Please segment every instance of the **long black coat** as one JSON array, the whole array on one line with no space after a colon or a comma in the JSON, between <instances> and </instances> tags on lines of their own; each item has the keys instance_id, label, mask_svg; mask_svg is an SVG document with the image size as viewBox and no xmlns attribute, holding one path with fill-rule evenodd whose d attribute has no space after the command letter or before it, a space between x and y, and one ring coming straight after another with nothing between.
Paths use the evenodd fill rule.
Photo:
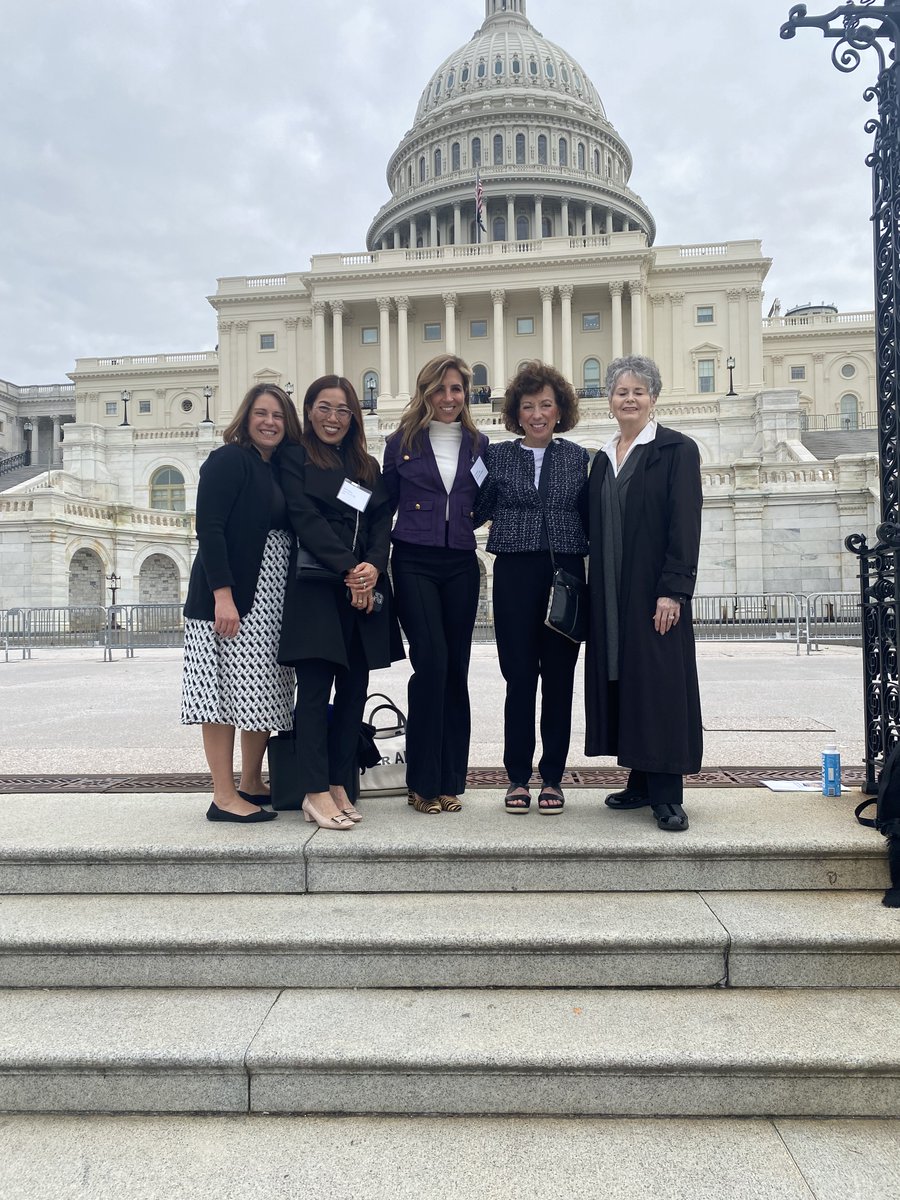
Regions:
<instances>
[{"instance_id":1,"label":"long black coat","mask_svg":"<svg viewBox=\"0 0 900 1200\"><path fill-rule=\"evenodd\" d=\"M356 549L352 549L357 511L336 497L347 475L341 469L322 469L309 462L304 447L291 444L280 451L278 458L281 481L291 523L300 544L341 577L340 583L295 578L296 545L291 556L278 659L284 664L309 659L322 659L347 668L349 646L354 626L358 626L370 670L385 667L404 655L387 575L392 509L379 471L373 490L366 512L360 513ZM385 598L381 612L364 613L352 608L342 577L364 560L380 571L376 589Z\"/></svg>"},{"instance_id":2,"label":"long black coat","mask_svg":"<svg viewBox=\"0 0 900 1200\"><path fill-rule=\"evenodd\" d=\"M585 660L586 754L616 755L621 765L647 771L685 774L699 771L702 758L702 727L690 598L694 590L699 552L702 498L697 444L677 432L658 425L655 440L647 445L628 487L624 516L623 554L619 608L619 729L609 705L602 554L601 491L606 471L612 469L605 454L596 454L589 479L590 627ZM655 631L652 620L659 596L686 596L678 624L663 636Z\"/></svg>"}]
</instances>

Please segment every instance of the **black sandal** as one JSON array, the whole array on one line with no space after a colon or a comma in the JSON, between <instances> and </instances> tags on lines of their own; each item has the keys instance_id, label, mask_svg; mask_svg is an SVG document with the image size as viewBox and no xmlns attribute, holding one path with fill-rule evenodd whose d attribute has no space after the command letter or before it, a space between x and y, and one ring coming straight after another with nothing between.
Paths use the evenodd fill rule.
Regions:
<instances>
[{"instance_id":1,"label":"black sandal","mask_svg":"<svg viewBox=\"0 0 900 1200\"><path fill-rule=\"evenodd\" d=\"M524 785L513 785L508 788L505 797L505 808L507 812L516 815L529 813L531 801L531 794Z\"/></svg>"},{"instance_id":2,"label":"black sandal","mask_svg":"<svg viewBox=\"0 0 900 1200\"><path fill-rule=\"evenodd\" d=\"M538 810L544 815L556 815L563 811L565 800L561 787L557 785L550 785L544 784L538 798Z\"/></svg>"}]
</instances>

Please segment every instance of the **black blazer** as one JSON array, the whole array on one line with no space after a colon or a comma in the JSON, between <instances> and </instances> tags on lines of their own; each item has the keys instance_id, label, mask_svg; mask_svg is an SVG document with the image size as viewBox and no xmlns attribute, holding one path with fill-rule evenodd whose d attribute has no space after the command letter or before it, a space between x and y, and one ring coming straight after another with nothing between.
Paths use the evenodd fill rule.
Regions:
<instances>
[{"instance_id":1,"label":"black blazer","mask_svg":"<svg viewBox=\"0 0 900 1200\"><path fill-rule=\"evenodd\" d=\"M404 656L387 575L392 508L379 471L371 487L373 494L364 512L360 513L355 551L353 545L357 511L336 497L346 477L344 470L319 468L310 462L303 446L286 446L278 458L289 517L299 543L340 577L336 582L295 578L296 547L292 550L278 656L279 662L290 663L317 658L347 667L354 628L358 628L369 669L379 669ZM347 597L343 576L364 560L370 562L379 572L377 589L383 596L382 612L362 613L353 609Z\"/></svg>"},{"instance_id":2,"label":"black blazer","mask_svg":"<svg viewBox=\"0 0 900 1200\"><path fill-rule=\"evenodd\" d=\"M184 611L185 617L212 620L215 615L214 589L230 586L239 615L243 618L252 607L266 540L271 527L273 497L272 464L265 462L254 448L245 448L235 444L226 444L213 451L200 469L196 514L197 555L192 568Z\"/></svg>"}]
</instances>

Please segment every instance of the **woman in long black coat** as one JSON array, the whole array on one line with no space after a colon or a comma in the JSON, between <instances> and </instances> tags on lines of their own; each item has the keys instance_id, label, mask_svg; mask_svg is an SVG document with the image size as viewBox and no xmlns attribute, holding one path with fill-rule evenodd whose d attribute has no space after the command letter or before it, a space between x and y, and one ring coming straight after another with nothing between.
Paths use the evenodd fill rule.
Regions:
<instances>
[{"instance_id":1,"label":"woman in long black coat","mask_svg":"<svg viewBox=\"0 0 900 1200\"><path fill-rule=\"evenodd\" d=\"M702 498L698 448L692 440L655 422L655 406L662 385L656 363L640 355L612 360L606 378L610 408L620 430L594 459L589 480L590 602L591 621L586 653L586 752L591 755L613 755L631 770L625 790L607 796L605 803L616 810L651 806L659 828L678 832L689 827L683 804L683 775L698 772L702 758L702 727L691 610L699 551Z\"/></svg>"},{"instance_id":2,"label":"woman in long black coat","mask_svg":"<svg viewBox=\"0 0 900 1200\"><path fill-rule=\"evenodd\" d=\"M376 460L367 454L361 407L353 386L345 377L325 376L311 384L303 401L304 432L299 446L286 447L280 466L287 509L298 543L292 554L278 660L295 666L297 677L298 766L306 819L329 829L350 829L360 817L353 804L358 782L357 747L370 670L384 667L404 656L387 576L392 509ZM333 686L334 698L330 721L327 708Z\"/></svg>"}]
</instances>

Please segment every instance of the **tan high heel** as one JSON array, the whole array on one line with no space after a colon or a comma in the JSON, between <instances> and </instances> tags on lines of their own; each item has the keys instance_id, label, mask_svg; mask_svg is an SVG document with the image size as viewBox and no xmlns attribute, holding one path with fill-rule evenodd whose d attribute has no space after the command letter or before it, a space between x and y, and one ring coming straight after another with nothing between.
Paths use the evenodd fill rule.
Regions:
<instances>
[{"instance_id":1,"label":"tan high heel","mask_svg":"<svg viewBox=\"0 0 900 1200\"><path fill-rule=\"evenodd\" d=\"M363 820L363 814L359 813L353 806L340 809L341 814L347 817L352 823L357 823Z\"/></svg>"},{"instance_id":2,"label":"tan high heel","mask_svg":"<svg viewBox=\"0 0 900 1200\"><path fill-rule=\"evenodd\" d=\"M335 794L335 788L330 788L329 791L334 802L338 807L341 814L345 816L353 823L357 823L363 819L362 814L357 811L352 802L347 795L342 786L339 790L344 793L343 797Z\"/></svg>"},{"instance_id":3,"label":"tan high heel","mask_svg":"<svg viewBox=\"0 0 900 1200\"><path fill-rule=\"evenodd\" d=\"M345 816L340 814L333 817L325 817L318 813L306 795L301 805L305 821L309 823L315 823L319 828L344 831L354 828L354 823Z\"/></svg>"}]
</instances>

